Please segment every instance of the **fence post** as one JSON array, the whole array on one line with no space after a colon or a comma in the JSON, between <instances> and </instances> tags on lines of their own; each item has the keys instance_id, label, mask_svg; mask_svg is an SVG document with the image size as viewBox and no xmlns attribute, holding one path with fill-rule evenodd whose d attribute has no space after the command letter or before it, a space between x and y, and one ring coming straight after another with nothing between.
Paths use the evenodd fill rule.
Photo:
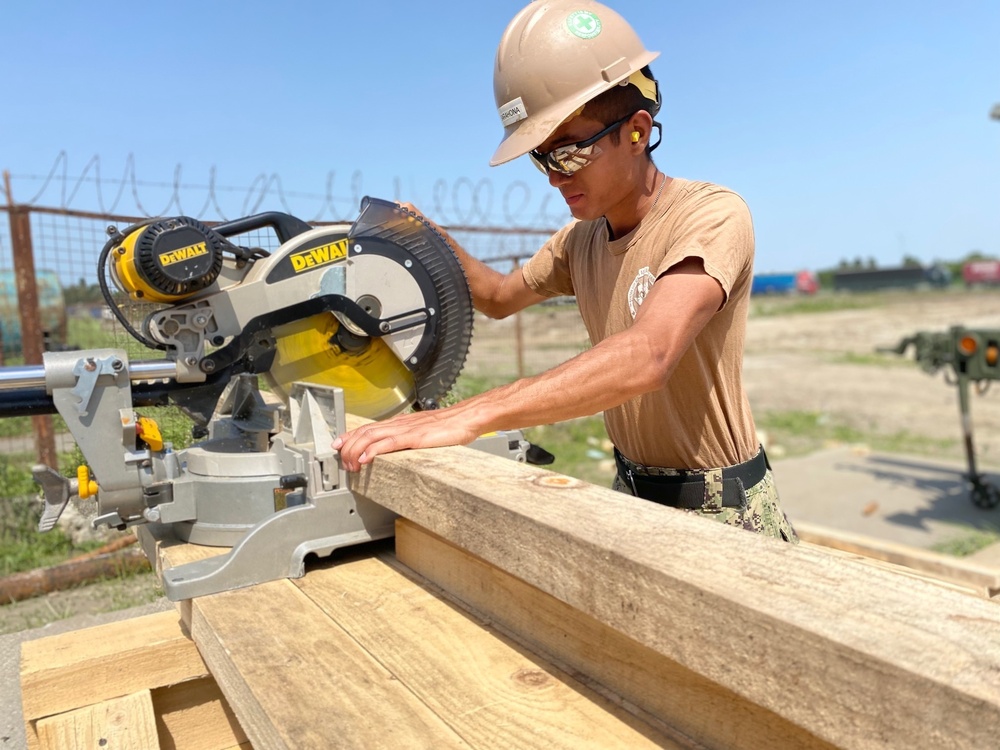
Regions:
<instances>
[{"instance_id":1,"label":"fence post","mask_svg":"<svg viewBox=\"0 0 1000 750\"><path fill-rule=\"evenodd\" d=\"M525 376L524 363L523 329L522 314L519 310L515 315L514 325L515 333L516 360L517 372L517 378L522 380ZM513 258L513 266L515 271L520 267L519 258Z\"/></svg>"},{"instance_id":2,"label":"fence post","mask_svg":"<svg viewBox=\"0 0 1000 750\"><path fill-rule=\"evenodd\" d=\"M7 198L13 261L17 290L21 330L21 342L25 365L42 365L44 335L40 319L30 223L30 207L26 205L15 205L11 189L9 172L4 171L4 185ZM53 423L50 415L37 415L32 417L38 462L58 469Z\"/></svg>"}]
</instances>

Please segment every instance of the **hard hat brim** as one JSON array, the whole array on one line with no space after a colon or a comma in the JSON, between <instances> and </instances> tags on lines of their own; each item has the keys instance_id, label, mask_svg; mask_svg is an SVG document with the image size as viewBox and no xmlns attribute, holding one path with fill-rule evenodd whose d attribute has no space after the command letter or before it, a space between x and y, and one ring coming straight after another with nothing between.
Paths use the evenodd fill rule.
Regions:
<instances>
[{"instance_id":1,"label":"hard hat brim","mask_svg":"<svg viewBox=\"0 0 1000 750\"><path fill-rule=\"evenodd\" d=\"M537 148L565 121L575 112L591 100L629 78L632 73L647 66L661 54L648 51L633 62L633 66L623 74L610 81L581 94L573 100L564 100L538 113L529 113L528 117L505 131L504 135L490 162L490 166L496 166L513 160Z\"/></svg>"}]
</instances>

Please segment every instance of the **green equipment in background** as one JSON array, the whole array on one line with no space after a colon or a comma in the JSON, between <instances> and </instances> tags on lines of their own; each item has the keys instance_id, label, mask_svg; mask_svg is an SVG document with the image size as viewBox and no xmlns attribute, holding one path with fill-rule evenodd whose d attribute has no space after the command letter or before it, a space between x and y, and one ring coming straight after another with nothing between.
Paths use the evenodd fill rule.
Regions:
<instances>
[{"instance_id":1,"label":"green equipment in background","mask_svg":"<svg viewBox=\"0 0 1000 750\"><path fill-rule=\"evenodd\" d=\"M985 393L993 380L1000 380L1000 329L970 329L963 326L954 326L946 332L920 332L905 338L894 348L882 348L881 351L904 355L913 347L916 362L927 372L933 374L946 367L945 380L958 388L962 430L969 471L967 478L971 485L971 498L979 508L990 509L1000 504L1000 490L986 480L977 468L974 448L972 422L969 401L970 385L974 383L979 393Z\"/></svg>"}]
</instances>

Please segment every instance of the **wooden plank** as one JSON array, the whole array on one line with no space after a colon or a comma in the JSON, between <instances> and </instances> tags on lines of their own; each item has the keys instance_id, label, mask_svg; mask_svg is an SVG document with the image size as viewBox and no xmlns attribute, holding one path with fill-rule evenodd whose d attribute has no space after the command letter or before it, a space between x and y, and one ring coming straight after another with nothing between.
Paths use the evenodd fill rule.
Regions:
<instances>
[{"instance_id":1,"label":"wooden plank","mask_svg":"<svg viewBox=\"0 0 1000 750\"><path fill-rule=\"evenodd\" d=\"M219 687L213 678L207 677L152 690L151 694L161 750L220 750L237 746L247 742L247 738Z\"/></svg>"},{"instance_id":2,"label":"wooden plank","mask_svg":"<svg viewBox=\"0 0 1000 750\"><path fill-rule=\"evenodd\" d=\"M40 720L38 724L39 743L43 750L75 750L79 748L107 748L111 750L154 750L159 747L156 725L150 693L146 690L125 697L113 699L90 706Z\"/></svg>"},{"instance_id":3,"label":"wooden plank","mask_svg":"<svg viewBox=\"0 0 1000 750\"><path fill-rule=\"evenodd\" d=\"M682 748L675 740L574 679L542 657L525 650L477 618L473 618L394 567L388 559L363 558L313 571L296 582L299 588L385 668L460 735L472 748L510 747L579 748Z\"/></svg>"},{"instance_id":4,"label":"wooden plank","mask_svg":"<svg viewBox=\"0 0 1000 750\"><path fill-rule=\"evenodd\" d=\"M135 528L137 537L144 552L159 577L162 577L164 566L169 567L197 561L211 557L226 554L231 550L227 547L211 547L184 543L172 535L167 527L156 525L140 525ZM169 559L165 556L169 550Z\"/></svg>"},{"instance_id":5,"label":"wooden plank","mask_svg":"<svg viewBox=\"0 0 1000 750\"><path fill-rule=\"evenodd\" d=\"M464 605L509 632L534 650L550 654L576 675L584 675L625 702L651 714L706 747L763 750L825 748L833 747L779 716L714 683L543 592L460 549L407 520L397 521L396 552L399 561L436 584Z\"/></svg>"},{"instance_id":6,"label":"wooden plank","mask_svg":"<svg viewBox=\"0 0 1000 750\"><path fill-rule=\"evenodd\" d=\"M993 729L1000 720L1000 607L985 601L798 546L788 545L525 465L464 448L443 448L386 455L350 478L351 490L380 504L691 670L832 744L844 747L862 747L881 742L902 747L985 747L996 741ZM362 422L349 417L349 427Z\"/></svg>"},{"instance_id":7,"label":"wooden plank","mask_svg":"<svg viewBox=\"0 0 1000 750\"><path fill-rule=\"evenodd\" d=\"M983 588L946 579L936 575L863 555L809 542L802 541L806 548L814 549L820 553L851 561L855 563L888 571L896 575L920 580L933 585L970 596L989 598Z\"/></svg>"},{"instance_id":8,"label":"wooden plank","mask_svg":"<svg viewBox=\"0 0 1000 750\"><path fill-rule=\"evenodd\" d=\"M192 641L182 630L177 613L168 611L25 642L21 647L22 704L26 723L142 690L174 684L208 675L208 670Z\"/></svg>"},{"instance_id":9,"label":"wooden plank","mask_svg":"<svg viewBox=\"0 0 1000 750\"><path fill-rule=\"evenodd\" d=\"M279 581L195 599L189 605L192 635L252 745L266 748L340 747L349 748L468 748L466 743L289 581Z\"/></svg>"},{"instance_id":10,"label":"wooden plank","mask_svg":"<svg viewBox=\"0 0 1000 750\"><path fill-rule=\"evenodd\" d=\"M969 588L981 596L992 597L1000 595L1000 570L955 557L871 537L847 532L807 522L797 521L794 526L801 539L809 543L893 564Z\"/></svg>"}]
</instances>

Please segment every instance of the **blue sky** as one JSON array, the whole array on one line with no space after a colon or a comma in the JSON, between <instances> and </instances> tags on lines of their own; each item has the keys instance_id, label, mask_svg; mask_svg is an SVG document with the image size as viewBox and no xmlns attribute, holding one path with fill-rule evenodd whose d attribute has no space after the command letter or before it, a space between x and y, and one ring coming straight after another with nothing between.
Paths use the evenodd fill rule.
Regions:
<instances>
[{"instance_id":1,"label":"blue sky","mask_svg":"<svg viewBox=\"0 0 1000 750\"><path fill-rule=\"evenodd\" d=\"M544 178L524 160L491 169L487 163L502 133L492 95L493 54L505 25L523 4L520 0L338 3L334 2L44 2L6 4L0 15L0 68L5 72L0 109L0 168L11 170L16 199L30 199L62 150L69 174L78 175L98 155L102 178L119 179L132 153L137 175L144 183L171 183L179 163L184 184L205 185L214 166L217 185L248 187L261 175L279 175L293 211L311 219L321 207L330 172L340 218L351 218L355 193L411 200L444 224L459 220L450 199L435 199L436 183L468 205L469 183L491 182L490 224L505 223L500 197L514 183L526 185L533 209L519 215L523 224L547 198L552 223L568 216ZM648 48L662 52L652 68L662 84L664 140L655 160L668 174L723 183L745 196L756 219L758 272L827 268L844 258L871 258L891 266L906 254L928 261L955 258L975 249L1000 256L1000 123L987 115L1000 98L1000 4L994 0L843 2L839 3L623 0L612 5L634 25ZM227 216L240 215L246 193L219 191ZM158 213L165 201L159 187L140 187L145 208ZM83 209L98 208L92 185L83 185L70 205ZM185 189L186 211L195 212L204 201L204 190ZM39 202L59 203L62 187L54 184ZM281 208L268 196L261 208Z\"/></svg>"}]
</instances>

